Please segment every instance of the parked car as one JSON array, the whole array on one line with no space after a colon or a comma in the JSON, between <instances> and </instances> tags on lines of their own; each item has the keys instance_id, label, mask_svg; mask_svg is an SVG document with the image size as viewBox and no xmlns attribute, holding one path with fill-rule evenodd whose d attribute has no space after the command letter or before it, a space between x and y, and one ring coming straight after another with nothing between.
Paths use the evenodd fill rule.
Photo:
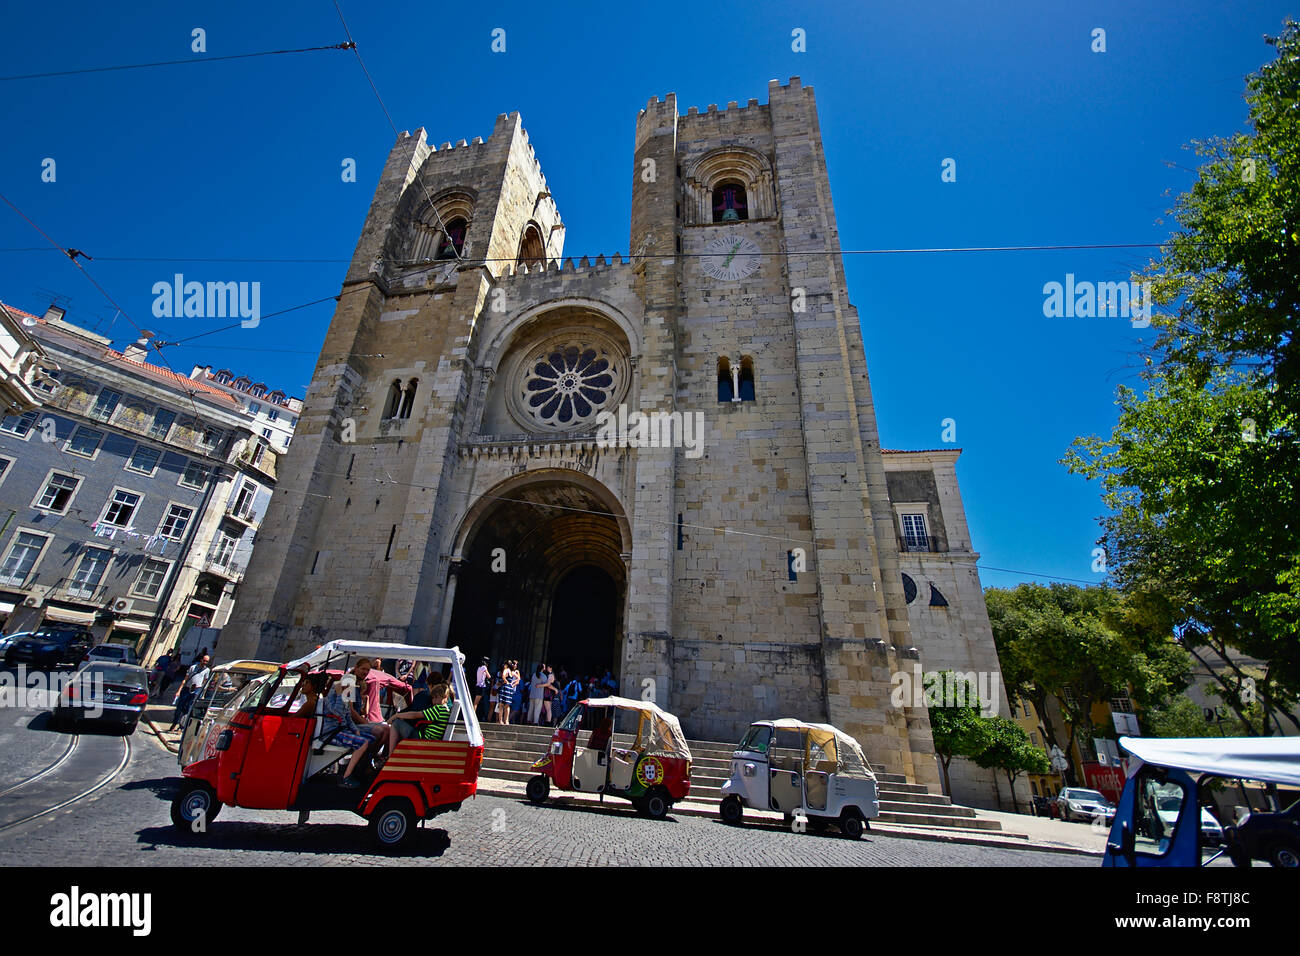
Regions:
<instances>
[{"instance_id":1,"label":"parked car","mask_svg":"<svg viewBox=\"0 0 1300 956\"><path fill-rule=\"evenodd\" d=\"M20 640L31 636L33 632L27 631L6 635L0 635L0 660L3 660L3 656L14 643Z\"/></svg>"},{"instance_id":2,"label":"parked car","mask_svg":"<svg viewBox=\"0 0 1300 956\"><path fill-rule=\"evenodd\" d=\"M1249 812L1228 833L1229 854L1236 865L1247 866L1253 858L1265 861L1276 867L1300 867L1300 799L1286 809L1278 812Z\"/></svg>"},{"instance_id":3,"label":"parked car","mask_svg":"<svg viewBox=\"0 0 1300 956\"><path fill-rule=\"evenodd\" d=\"M118 643L104 643L92 647L84 657L85 662L102 661L138 665L139 661L134 650L130 645Z\"/></svg>"},{"instance_id":4,"label":"parked car","mask_svg":"<svg viewBox=\"0 0 1300 956\"><path fill-rule=\"evenodd\" d=\"M144 668L137 665L100 661L94 661L79 669L60 693L54 708L55 721L71 722L75 727L85 721L99 721L116 724L123 727L128 735L134 732L148 702L148 679Z\"/></svg>"},{"instance_id":5,"label":"parked car","mask_svg":"<svg viewBox=\"0 0 1300 956\"><path fill-rule=\"evenodd\" d=\"M1091 823L1099 817L1108 823L1112 822L1116 809L1100 792L1090 789L1074 787L1066 787L1056 797L1056 805L1062 819L1067 822L1078 820Z\"/></svg>"},{"instance_id":6,"label":"parked car","mask_svg":"<svg viewBox=\"0 0 1300 956\"><path fill-rule=\"evenodd\" d=\"M5 652L4 661L6 665L28 664L40 668L74 667L81 663L87 652L94 644L94 638L89 629L74 627L41 627L30 635L14 642Z\"/></svg>"}]
</instances>

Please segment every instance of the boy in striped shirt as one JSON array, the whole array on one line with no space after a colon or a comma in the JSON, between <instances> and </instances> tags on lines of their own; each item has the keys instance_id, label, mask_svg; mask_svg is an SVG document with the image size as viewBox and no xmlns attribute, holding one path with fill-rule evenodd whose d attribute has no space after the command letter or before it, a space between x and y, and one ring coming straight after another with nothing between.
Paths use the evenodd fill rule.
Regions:
<instances>
[{"instance_id":1,"label":"boy in striped shirt","mask_svg":"<svg viewBox=\"0 0 1300 956\"><path fill-rule=\"evenodd\" d=\"M430 706L424 709L401 712L390 718L390 722L402 721L404 725L397 725L399 736L404 739L412 734L402 732L411 728L417 738L427 740L441 740L446 730L450 715L449 700L451 696L451 687L445 683L430 685L428 692ZM407 721L415 721L413 728Z\"/></svg>"}]
</instances>

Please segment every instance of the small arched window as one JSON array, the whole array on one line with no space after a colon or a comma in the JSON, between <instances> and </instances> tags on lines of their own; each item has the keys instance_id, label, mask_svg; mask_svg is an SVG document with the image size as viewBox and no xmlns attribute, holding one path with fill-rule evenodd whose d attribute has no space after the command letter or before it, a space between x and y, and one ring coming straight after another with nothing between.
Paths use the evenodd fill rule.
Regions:
<instances>
[{"instance_id":1,"label":"small arched window","mask_svg":"<svg viewBox=\"0 0 1300 956\"><path fill-rule=\"evenodd\" d=\"M532 266L544 263L545 250L540 231L536 225L530 222L525 230L521 241L517 264Z\"/></svg>"},{"instance_id":2,"label":"small arched window","mask_svg":"<svg viewBox=\"0 0 1300 956\"><path fill-rule=\"evenodd\" d=\"M440 260L458 258L463 254L465 238L468 223L464 218L456 217L447 222L445 231L440 241L438 252L436 258Z\"/></svg>"},{"instance_id":3,"label":"small arched window","mask_svg":"<svg viewBox=\"0 0 1300 956\"><path fill-rule=\"evenodd\" d=\"M717 374L717 401L722 402L729 402L733 400L734 392L733 379L729 359L721 356L718 361Z\"/></svg>"},{"instance_id":4,"label":"small arched window","mask_svg":"<svg viewBox=\"0 0 1300 956\"><path fill-rule=\"evenodd\" d=\"M739 378L739 397L741 401L755 401L755 387L753 363L752 359L748 357L742 357Z\"/></svg>"},{"instance_id":5,"label":"small arched window","mask_svg":"<svg viewBox=\"0 0 1300 956\"><path fill-rule=\"evenodd\" d=\"M743 221L748 219L748 205L745 187L738 182L730 181L719 184L713 191L713 223Z\"/></svg>"},{"instance_id":6,"label":"small arched window","mask_svg":"<svg viewBox=\"0 0 1300 956\"><path fill-rule=\"evenodd\" d=\"M412 378L407 384L403 392L398 417L402 419L409 419L418 386L418 379Z\"/></svg>"},{"instance_id":7,"label":"small arched window","mask_svg":"<svg viewBox=\"0 0 1300 956\"><path fill-rule=\"evenodd\" d=\"M385 420L397 417L399 411L401 406L402 395L401 380L394 380L389 387L382 417Z\"/></svg>"}]
</instances>

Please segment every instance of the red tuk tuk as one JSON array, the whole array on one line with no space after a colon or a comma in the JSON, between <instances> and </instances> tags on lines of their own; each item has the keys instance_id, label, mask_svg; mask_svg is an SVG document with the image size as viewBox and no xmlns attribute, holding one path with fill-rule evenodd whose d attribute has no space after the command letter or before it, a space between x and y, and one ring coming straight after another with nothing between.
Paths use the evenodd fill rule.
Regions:
<instances>
[{"instance_id":1,"label":"red tuk tuk","mask_svg":"<svg viewBox=\"0 0 1300 956\"><path fill-rule=\"evenodd\" d=\"M244 685L229 701L207 711L202 728L203 738L183 753L183 781L172 802L171 817L176 827L201 834L225 804L246 808L298 811L300 824L307 822L311 810L351 810L368 820L372 838L382 850L396 851L409 843L419 822L461 807L461 802L475 794L485 744L472 706L459 649L337 640ZM357 790L337 786L339 762L351 752L322 738L324 717L295 715L300 684L311 676L326 685L340 676L357 658L421 661L436 669L448 668L447 680L454 691L446 730L441 740L408 739L400 741L376 775Z\"/></svg>"},{"instance_id":2,"label":"red tuk tuk","mask_svg":"<svg viewBox=\"0 0 1300 956\"><path fill-rule=\"evenodd\" d=\"M689 795L691 754L677 718L650 702L617 697L587 699L577 703L554 732L549 752L532 766L542 772L527 783L528 799L539 805L547 800L552 782L561 790L618 796L630 800L638 811L656 820L666 816L674 803ZM584 747L578 747L579 735L588 732ZM616 742L615 734L624 738Z\"/></svg>"}]
</instances>

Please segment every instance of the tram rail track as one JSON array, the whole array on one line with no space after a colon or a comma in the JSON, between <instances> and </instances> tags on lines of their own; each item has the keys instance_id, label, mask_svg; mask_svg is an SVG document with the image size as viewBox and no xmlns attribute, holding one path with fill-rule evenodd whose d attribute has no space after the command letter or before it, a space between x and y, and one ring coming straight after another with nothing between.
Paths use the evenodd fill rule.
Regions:
<instances>
[{"instance_id":1,"label":"tram rail track","mask_svg":"<svg viewBox=\"0 0 1300 956\"><path fill-rule=\"evenodd\" d=\"M132 750L129 737L122 737L122 756L114 768L91 785L68 797L60 799L53 804L14 820L0 822L0 834L69 807L103 789L119 777L130 761ZM53 764L0 792L0 798L5 796L57 773L77 752L81 737L73 734L65 750Z\"/></svg>"}]
</instances>

